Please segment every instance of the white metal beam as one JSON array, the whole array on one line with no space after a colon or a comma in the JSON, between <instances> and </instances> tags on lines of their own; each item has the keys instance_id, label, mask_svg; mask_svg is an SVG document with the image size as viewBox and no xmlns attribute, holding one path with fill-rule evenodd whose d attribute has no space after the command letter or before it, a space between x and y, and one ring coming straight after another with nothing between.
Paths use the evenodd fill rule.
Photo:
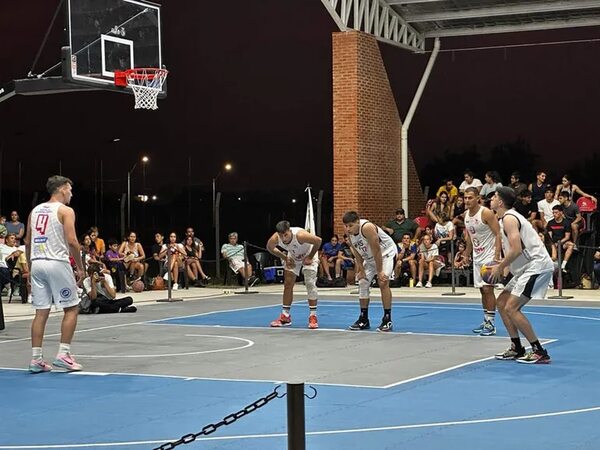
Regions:
<instances>
[{"instance_id":1,"label":"white metal beam","mask_svg":"<svg viewBox=\"0 0 600 450\"><path fill-rule=\"evenodd\" d=\"M323 4L342 32L352 29L370 34L383 42L413 51L423 51L425 47L425 40L423 35L412 27L383 0L321 0Z\"/></svg>"},{"instance_id":2,"label":"white metal beam","mask_svg":"<svg viewBox=\"0 0 600 450\"><path fill-rule=\"evenodd\" d=\"M385 2L389 5L405 5L410 4L427 3L438 2L443 1L445 0L389 0Z\"/></svg>"},{"instance_id":3,"label":"white metal beam","mask_svg":"<svg viewBox=\"0 0 600 450\"><path fill-rule=\"evenodd\" d=\"M560 1L536 3L534 4L518 4L488 7L484 7L454 10L450 10L428 13L422 13L404 14L403 16L406 21L410 23L452 20L469 19L486 17L490 17L537 14L552 12L572 11L596 8L600 8L600 0L560 0Z\"/></svg>"},{"instance_id":4,"label":"white metal beam","mask_svg":"<svg viewBox=\"0 0 600 450\"><path fill-rule=\"evenodd\" d=\"M531 23L511 25L472 27L451 28L428 31L424 33L426 38L439 37L467 36L472 35L494 34L544 30L553 29L570 28L594 26L600 26L600 17L594 18L587 18L564 20L543 21Z\"/></svg>"}]
</instances>

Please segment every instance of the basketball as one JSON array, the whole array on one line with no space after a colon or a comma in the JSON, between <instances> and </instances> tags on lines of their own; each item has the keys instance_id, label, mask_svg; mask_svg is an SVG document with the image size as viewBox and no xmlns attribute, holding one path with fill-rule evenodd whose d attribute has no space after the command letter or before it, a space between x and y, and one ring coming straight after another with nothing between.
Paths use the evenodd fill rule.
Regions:
<instances>
[{"instance_id":1,"label":"basketball","mask_svg":"<svg viewBox=\"0 0 600 450\"><path fill-rule=\"evenodd\" d=\"M494 283L491 278L492 272L494 266L498 265L498 262L494 261L490 261L481 266L480 273L482 279L485 283L490 284L494 284Z\"/></svg>"},{"instance_id":2,"label":"basketball","mask_svg":"<svg viewBox=\"0 0 600 450\"><path fill-rule=\"evenodd\" d=\"M143 281L139 280L137 280L132 283L132 290L137 293L144 291L144 285Z\"/></svg>"}]
</instances>

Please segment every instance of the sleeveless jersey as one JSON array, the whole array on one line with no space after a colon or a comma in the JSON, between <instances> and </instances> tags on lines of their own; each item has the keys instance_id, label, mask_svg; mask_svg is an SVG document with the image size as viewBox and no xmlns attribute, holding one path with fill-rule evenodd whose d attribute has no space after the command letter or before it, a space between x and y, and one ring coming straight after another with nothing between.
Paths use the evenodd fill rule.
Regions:
<instances>
[{"instance_id":1,"label":"sleeveless jersey","mask_svg":"<svg viewBox=\"0 0 600 450\"><path fill-rule=\"evenodd\" d=\"M470 214L469 210L466 210L464 222L467 231L471 239L473 251L473 262L478 265L482 265L493 260L495 256L495 236L491 229L487 224L483 222L482 213L485 207L480 207L478 211L473 215Z\"/></svg>"},{"instance_id":2,"label":"sleeveless jersey","mask_svg":"<svg viewBox=\"0 0 600 450\"><path fill-rule=\"evenodd\" d=\"M546 189L550 186L548 183L544 183L540 186L537 185L537 181L533 183L532 184L532 203L535 202L537 203L545 198L545 193Z\"/></svg>"},{"instance_id":3,"label":"sleeveless jersey","mask_svg":"<svg viewBox=\"0 0 600 450\"><path fill-rule=\"evenodd\" d=\"M554 267L553 263L545 247L538 234L530 223L520 214L513 209L505 213L504 217L499 221L501 232L502 244L505 256L510 250L510 244L507 236L504 230L504 218L508 215L515 217L519 223L519 228L522 250L521 254L510 264L510 270L514 276L518 276L525 271L525 269L530 268L538 272L553 271Z\"/></svg>"},{"instance_id":4,"label":"sleeveless jersey","mask_svg":"<svg viewBox=\"0 0 600 450\"><path fill-rule=\"evenodd\" d=\"M278 234L278 246L287 250L288 256L292 257L296 261L301 262L311 251L314 245L307 243L300 244L297 239L297 235L298 231L306 231L299 227L289 227L292 234L292 240L287 244L283 243Z\"/></svg>"},{"instance_id":5,"label":"sleeveless jersey","mask_svg":"<svg viewBox=\"0 0 600 450\"><path fill-rule=\"evenodd\" d=\"M364 219L360 219L360 224L359 233L355 235L350 234L349 237L352 244L364 261L368 261L373 259L373 254L369 244L366 238L362 233L363 226L370 222ZM397 254L397 246L389 235L383 231L380 227L376 226L381 250L382 256L395 255Z\"/></svg>"},{"instance_id":6,"label":"sleeveless jersey","mask_svg":"<svg viewBox=\"0 0 600 450\"><path fill-rule=\"evenodd\" d=\"M41 203L33 209L30 221L31 225L31 260L41 259L62 261L69 262L69 248L65 238L63 225L58 218L58 210L62 203L58 202Z\"/></svg>"}]
</instances>

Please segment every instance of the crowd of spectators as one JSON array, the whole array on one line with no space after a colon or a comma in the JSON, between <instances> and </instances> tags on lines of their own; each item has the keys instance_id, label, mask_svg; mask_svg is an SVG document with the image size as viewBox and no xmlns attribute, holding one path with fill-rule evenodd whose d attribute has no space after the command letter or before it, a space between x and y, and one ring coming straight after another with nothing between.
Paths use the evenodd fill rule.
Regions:
<instances>
[{"instance_id":1,"label":"crowd of spectators","mask_svg":"<svg viewBox=\"0 0 600 450\"><path fill-rule=\"evenodd\" d=\"M418 217L408 218L402 208L397 209L393 218L380 226L398 244L398 254L394 269L395 283L418 287L432 287L435 278L445 269L468 270L468 259L465 254L464 227L465 205L463 195L466 188L474 187L479 190L482 204L486 206L498 187L503 185L500 175L495 171L485 172L484 183L468 168L457 188L452 179L445 179ZM89 291L100 273L107 275L113 283L98 285L96 291L106 295L113 292L127 293L136 281L142 281L146 288L162 284L155 282L158 277L171 282L173 289L177 289L184 283L186 287L206 285L211 279L203 267L204 243L195 235L193 227L186 227L184 239L179 241L176 231L169 233L166 244L162 233L158 232L148 255L134 230L130 232L122 240L110 239L105 244L97 227L93 226L81 236L81 246L86 265L95 269L86 287ZM528 184L524 182L518 172L511 173L509 185L519 196L514 208L535 227L554 261L561 259L559 270L569 273L569 263L578 250L578 241L584 220L573 196L587 199L596 204L596 197L585 192L565 174L557 185L549 184L545 171L538 171L535 180ZM22 243L25 229L17 211L11 211L10 220L0 215L0 281L3 286L18 280L27 280L29 273ZM319 254L320 277L326 282L342 285L355 283L354 259L346 236L333 235L321 248ZM252 284L259 280L250 261L245 261L244 246L238 243L238 234L232 231L221 248L221 255L233 273ZM593 265L596 279L600 279L600 251L593 254ZM22 282L19 289L26 290L26 282Z\"/></svg>"}]
</instances>

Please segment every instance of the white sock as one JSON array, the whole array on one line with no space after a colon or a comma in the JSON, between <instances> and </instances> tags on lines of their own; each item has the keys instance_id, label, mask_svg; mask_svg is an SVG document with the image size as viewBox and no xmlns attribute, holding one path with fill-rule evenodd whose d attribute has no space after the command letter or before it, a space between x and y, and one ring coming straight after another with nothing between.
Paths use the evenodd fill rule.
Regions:
<instances>
[{"instance_id":1,"label":"white sock","mask_svg":"<svg viewBox=\"0 0 600 450\"><path fill-rule=\"evenodd\" d=\"M32 359L42 359L42 348L40 347L32 347Z\"/></svg>"},{"instance_id":2,"label":"white sock","mask_svg":"<svg viewBox=\"0 0 600 450\"><path fill-rule=\"evenodd\" d=\"M561 265L561 269L564 269L566 267L567 261L565 261L563 260Z\"/></svg>"},{"instance_id":3,"label":"white sock","mask_svg":"<svg viewBox=\"0 0 600 450\"><path fill-rule=\"evenodd\" d=\"M71 345L69 344L64 343L60 343L59 348L58 354L60 355L65 354L69 354L70 352Z\"/></svg>"}]
</instances>

